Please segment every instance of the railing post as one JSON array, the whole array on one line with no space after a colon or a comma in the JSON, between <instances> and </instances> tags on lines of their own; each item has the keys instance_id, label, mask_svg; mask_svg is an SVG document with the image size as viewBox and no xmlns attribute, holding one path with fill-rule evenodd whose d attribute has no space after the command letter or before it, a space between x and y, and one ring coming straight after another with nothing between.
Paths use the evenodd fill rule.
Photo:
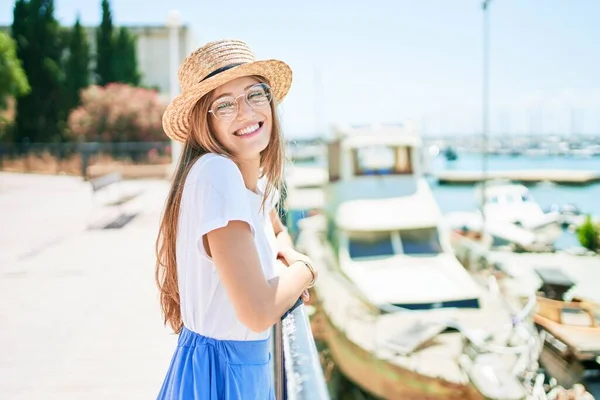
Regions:
<instances>
[{"instance_id":1,"label":"railing post","mask_svg":"<svg viewBox=\"0 0 600 400\"><path fill-rule=\"evenodd\" d=\"M281 320L274 327L274 336L273 334L274 341L273 345L274 349L274 374L275 394L277 400L286 400L285 389L285 375L283 347L282 326Z\"/></svg>"},{"instance_id":2,"label":"railing post","mask_svg":"<svg viewBox=\"0 0 600 400\"><path fill-rule=\"evenodd\" d=\"M84 181L88 180L87 170L89 165L89 161L91 150L89 144L81 141L76 144L76 150L79 154L81 159L81 175Z\"/></svg>"}]
</instances>

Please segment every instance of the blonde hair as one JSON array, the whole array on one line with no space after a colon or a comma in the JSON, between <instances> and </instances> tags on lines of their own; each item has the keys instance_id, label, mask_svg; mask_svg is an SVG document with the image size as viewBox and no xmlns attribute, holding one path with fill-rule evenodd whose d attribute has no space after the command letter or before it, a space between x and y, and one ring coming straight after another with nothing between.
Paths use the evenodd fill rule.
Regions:
<instances>
[{"instance_id":1,"label":"blonde hair","mask_svg":"<svg viewBox=\"0 0 600 400\"><path fill-rule=\"evenodd\" d=\"M166 326L167 322L175 332L179 333L183 325L181 314L177 274L176 243L181 200L185 181L188 174L195 161L203 155L209 153L219 154L232 158L231 154L220 144L212 132L208 111L211 104L212 91L201 98L192 110L190 118L190 132L183 146L182 153L176 168L162 217L156 242L156 263L155 278L160 294L160 302ZM269 197L281 189L283 177L284 145L279 121L277 117L275 99L271 102L272 128L270 142L260 156L261 177L265 177L266 183L263 198L263 207ZM263 77L254 77L261 82L268 83Z\"/></svg>"}]
</instances>

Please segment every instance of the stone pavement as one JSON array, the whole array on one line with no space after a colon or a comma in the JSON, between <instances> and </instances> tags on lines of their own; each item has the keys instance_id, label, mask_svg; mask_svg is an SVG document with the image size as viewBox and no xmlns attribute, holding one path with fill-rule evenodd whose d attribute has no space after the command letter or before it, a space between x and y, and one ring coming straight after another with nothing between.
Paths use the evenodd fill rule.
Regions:
<instances>
[{"instance_id":1,"label":"stone pavement","mask_svg":"<svg viewBox=\"0 0 600 400\"><path fill-rule=\"evenodd\" d=\"M112 230L86 230L85 226L92 212L90 185L78 178L70 177L0 173L0 399L151 399L156 397L176 342L176 337L162 323L154 277L154 247L159 217L167 191L167 182L146 180L124 183L143 189L142 195L127 204L127 209L139 212L138 216L123 228Z\"/></svg>"}]
</instances>

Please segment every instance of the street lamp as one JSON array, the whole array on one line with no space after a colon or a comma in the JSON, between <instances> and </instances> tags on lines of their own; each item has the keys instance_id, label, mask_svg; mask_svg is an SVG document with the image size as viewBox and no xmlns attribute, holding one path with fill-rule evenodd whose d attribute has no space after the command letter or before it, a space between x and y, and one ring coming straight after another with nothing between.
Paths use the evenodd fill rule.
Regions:
<instances>
[{"instance_id":1,"label":"street lamp","mask_svg":"<svg viewBox=\"0 0 600 400\"><path fill-rule=\"evenodd\" d=\"M179 48L179 30L182 24L180 12L176 10L171 10L168 15L166 25L169 29L169 94L172 101L179 93L179 84L177 76L180 55ZM171 140L171 160L172 172L174 172L180 157L181 151L181 145L178 141Z\"/></svg>"},{"instance_id":2,"label":"street lamp","mask_svg":"<svg viewBox=\"0 0 600 400\"><path fill-rule=\"evenodd\" d=\"M481 146L482 158L481 200L481 209L483 221L482 232L485 230L485 222L486 220L483 208L486 197L486 191L488 168L488 161L487 157L488 149L489 109L489 28L489 24L488 7L492 0L483 0L482 4L483 16L483 66L482 99L482 148Z\"/></svg>"}]
</instances>

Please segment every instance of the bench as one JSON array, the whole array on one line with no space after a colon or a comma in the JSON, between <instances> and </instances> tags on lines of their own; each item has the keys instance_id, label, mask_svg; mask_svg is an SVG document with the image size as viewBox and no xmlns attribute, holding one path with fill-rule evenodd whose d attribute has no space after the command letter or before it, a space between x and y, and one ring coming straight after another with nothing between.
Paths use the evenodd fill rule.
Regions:
<instances>
[{"instance_id":1,"label":"bench","mask_svg":"<svg viewBox=\"0 0 600 400\"><path fill-rule=\"evenodd\" d=\"M88 227L92 229L104 229L118 227L122 227L124 224L132 219L134 215L126 213L122 206L140 194L140 191L126 190L122 183L123 181L121 172L113 172L89 180L92 191L92 214L96 215L101 208L103 210L101 218L93 218Z\"/></svg>"}]
</instances>

